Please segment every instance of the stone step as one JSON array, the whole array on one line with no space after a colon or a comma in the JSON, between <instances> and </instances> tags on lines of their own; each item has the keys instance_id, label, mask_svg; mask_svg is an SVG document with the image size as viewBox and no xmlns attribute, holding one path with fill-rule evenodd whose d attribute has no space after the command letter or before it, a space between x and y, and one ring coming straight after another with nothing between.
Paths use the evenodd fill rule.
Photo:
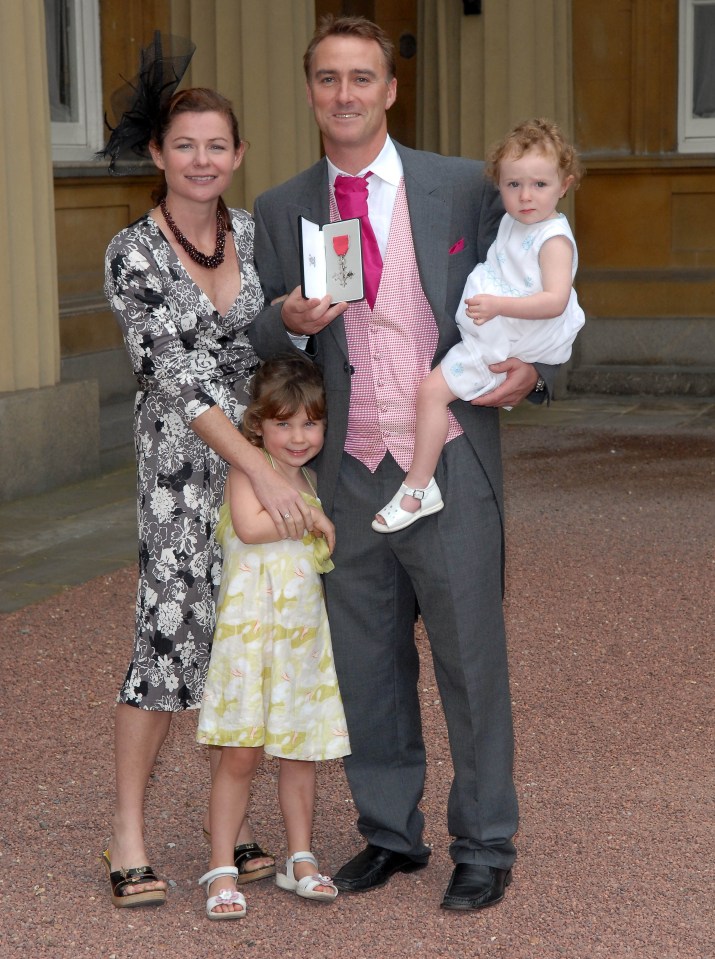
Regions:
<instances>
[{"instance_id":1,"label":"stone step","mask_svg":"<svg viewBox=\"0 0 715 959\"><path fill-rule=\"evenodd\" d=\"M110 472L130 464L135 461L135 451L133 433L133 416L134 402L133 398L110 403L100 404L100 469L102 473Z\"/></svg>"},{"instance_id":2,"label":"stone step","mask_svg":"<svg viewBox=\"0 0 715 959\"><path fill-rule=\"evenodd\" d=\"M678 366L601 364L575 367L569 370L567 377L567 388L569 393L584 394L675 396L687 396L704 397L715 396L715 368Z\"/></svg>"}]
</instances>

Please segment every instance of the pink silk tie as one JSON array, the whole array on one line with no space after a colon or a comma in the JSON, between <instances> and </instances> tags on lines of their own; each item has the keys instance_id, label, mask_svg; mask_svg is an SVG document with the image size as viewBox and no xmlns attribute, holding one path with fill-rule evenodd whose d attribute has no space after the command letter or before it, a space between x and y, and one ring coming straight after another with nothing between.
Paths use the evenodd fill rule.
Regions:
<instances>
[{"instance_id":1,"label":"pink silk tie","mask_svg":"<svg viewBox=\"0 0 715 959\"><path fill-rule=\"evenodd\" d=\"M353 177L340 175L336 176L334 187L336 202L342 219L360 218L365 297L372 311L374 306L379 286L383 263L377 241L368 214L368 193L367 178L372 174L368 172L364 177Z\"/></svg>"}]
</instances>

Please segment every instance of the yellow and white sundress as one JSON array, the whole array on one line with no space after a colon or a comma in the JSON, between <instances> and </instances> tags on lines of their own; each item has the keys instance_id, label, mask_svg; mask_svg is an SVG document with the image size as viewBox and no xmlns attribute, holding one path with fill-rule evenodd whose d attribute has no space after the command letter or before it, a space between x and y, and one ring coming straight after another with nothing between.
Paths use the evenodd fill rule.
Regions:
<instances>
[{"instance_id":1,"label":"yellow and white sundress","mask_svg":"<svg viewBox=\"0 0 715 959\"><path fill-rule=\"evenodd\" d=\"M320 575L333 569L325 540L308 532L301 541L285 540L262 544L243 544L232 527L229 505L222 504L216 535L223 551L223 570L217 606L217 623L198 724L197 742L215 746L264 747L266 753L280 758L317 761L338 758L350 753L348 733L333 659L332 646ZM321 508L307 471L302 470L314 494L301 494L310 506Z\"/></svg>"}]
</instances>

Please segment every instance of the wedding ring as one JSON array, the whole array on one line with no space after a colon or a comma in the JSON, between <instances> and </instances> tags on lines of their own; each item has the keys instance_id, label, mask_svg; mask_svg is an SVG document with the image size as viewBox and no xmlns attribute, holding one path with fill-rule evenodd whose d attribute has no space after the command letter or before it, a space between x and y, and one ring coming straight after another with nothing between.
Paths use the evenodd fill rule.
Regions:
<instances>
[{"instance_id":1,"label":"wedding ring","mask_svg":"<svg viewBox=\"0 0 715 959\"><path fill-rule=\"evenodd\" d=\"M291 514L289 513L285 513L283 517L285 520L289 520L291 518Z\"/></svg>"}]
</instances>

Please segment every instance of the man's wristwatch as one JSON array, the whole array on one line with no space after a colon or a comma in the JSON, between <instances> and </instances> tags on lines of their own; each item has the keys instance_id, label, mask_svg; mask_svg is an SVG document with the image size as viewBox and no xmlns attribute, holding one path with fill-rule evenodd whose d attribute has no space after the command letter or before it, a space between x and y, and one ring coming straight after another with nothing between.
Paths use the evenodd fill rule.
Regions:
<instances>
[{"instance_id":1,"label":"man's wristwatch","mask_svg":"<svg viewBox=\"0 0 715 959\"><path fill-rule=\"evenodd\" d=\"M533 393L534 392L540 393L545 391L546 387L546 383L543 377L539 376L539 377L533 389Z\"/></svg>"}]
</instances>

